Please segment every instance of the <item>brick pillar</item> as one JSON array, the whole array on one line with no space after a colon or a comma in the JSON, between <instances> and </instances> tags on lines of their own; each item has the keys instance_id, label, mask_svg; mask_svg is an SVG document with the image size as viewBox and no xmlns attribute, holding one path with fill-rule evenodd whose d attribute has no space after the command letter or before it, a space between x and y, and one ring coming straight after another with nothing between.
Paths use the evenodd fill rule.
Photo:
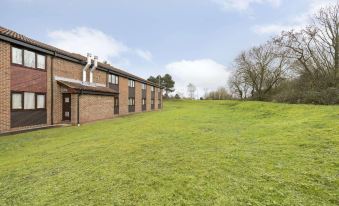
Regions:
<instances>
[{"instance_id":1,"label":"brick pillar","mask_svg":"<svg viewBox=\"0 0 339 206\"><path fill-rule=\"evenodd\" d=\"M141 112L142 110L142 85L141 83L136 81L135 84L135 112Z\"/></svg>"},{"instance_id":2,"label":"brick pillar","mask_svg":"<svg viewBox=\"0 0 339 206\"><path fill-rule=\"evenodd\" d=\"M10 130L10 77L10 44L1 41L0 44L0 57L1 55L0 62L0 133L6 131Z\"/></svg>"},{"instance_id":3,"label":"brick pillar","mask_svg":"<svg viewBox=\"0 0 339 206\"><path fill-rule=\"evenodd\" d=\"M146 111L151 111L151 86L149 85L147 85L146 94Z\"/></svg>"},{"instance_id":4,"label":"brick pillar","mask_svg":"<svg viewBox=\"0 0 339 206\"><path fill-rule=\"evenodd\" d=\"M155 88L154 103L154 110L158 110L158 89L156 86Z\"/></svg>"},{"instance_id":5,"label":"brick pillar","mask_svg":"<svg viewBox=\"0 0 339 206\"><path fill-rule=\"evenodd\" d=\"M119 114L122 115L128 114L128 79L127 79L123 77L119 77L119 93L120 91L119 98Z\"/></svg>"}]
</instances>

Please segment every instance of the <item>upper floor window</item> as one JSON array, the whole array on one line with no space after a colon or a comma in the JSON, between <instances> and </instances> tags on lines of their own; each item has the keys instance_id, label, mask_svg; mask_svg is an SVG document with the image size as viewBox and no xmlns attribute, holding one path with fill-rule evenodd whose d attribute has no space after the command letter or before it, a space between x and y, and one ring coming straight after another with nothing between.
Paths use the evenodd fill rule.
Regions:
<instances>
[{"instance_id":1,"label":"upper floor window","mask_svg":"<svg viewBox=\"0 0 339 206\"><path fill-rule=\"evenodd\" d=\"M151 99L151 105L154 105L154 99Z\"/></svg>"},{"instance_id":2,"label":"upper floor window","mask_svg":"<svg viewBox=\"0 0 339 206\"><path fill-rule=\"evenodd\" d=\"M146 90L146 84L143 83L142 86L142 90Z\"/></svg>"},{"instance_id":3,"label":"upper floor window","mask_svg":"<svg viewBox=\"0 0 339 206\"><path fill-rule=\"evenodd\" d=\"M45 69L45 62L46 64L45 56L37 54L37 68L40 69Z\"/></svg>"},{"instance_id":4,"label":"upper floor window","mask_svg":"<svg viewBox=\"0 0 339 206\"><path fill-rule=\"evenodd\" d=\"M154 92L155 91L155 87L153 86L151 86L151 91Z\"/></svg>"},{"instance_id":5,"label":"upper floor window","mask_svg":"<svg viewBox=\"0 0 339 206\"><path fill-rule=\"evenodd\" d=\"M119 84L119 77L117 75L109 74L109 83L115 84Z\"/></svg>"},{"instance_id":6,"label":"upper floor window","mask_svg":"<svg viewBox=\"0 0 339 206\"><path fill-rule=\"evenodd\" d=\"M12 63L17 64L18 64L22 65L23 61L23 53L22 49L17 49L19 48L12 47Z\"/></svg>"},{"instance_id":7,"label":"upper floor window","mask_svg":"<svg viewBox=\"0 0 339 206\"><path fill-rule=\"evenodd\" d=\"M142 100L142 105L146 105L146 99L144 97Z\"/></svg>"},{"instance_id":8,"label":"upper floor window","mask_svg":"<svg viewBox=\"0 0 339 206\"><path fill-rule=\"evenodd\" d=\"M43 69L43 71L46 67L46 57L43 55L37 54L34 52L27 50L21 49L14 47L12 47L12 63L15 64L22 65L26 67L41 69Z\"/></svg>"},{"instance_id":9,"label":"upper floor window","mask_svg":"<svg viewBox=\"0 0 339 206\"><path fill-rule=\"evenodd\" d=\"M36 64L35 66L35 53L27 50L24 50L24 66L28 67L35 68Z\"/></svg>"},{"instance_id":10,"label":"upper floor window","mask_svg":"<svg viewBox=\"0 0 339 206\"><path fill-rule=\"evenodd\" d=\"M135 87L135 81L133 80L129 80L128 82L128 86L131 87Z\"/></svg>"}]
</instances>

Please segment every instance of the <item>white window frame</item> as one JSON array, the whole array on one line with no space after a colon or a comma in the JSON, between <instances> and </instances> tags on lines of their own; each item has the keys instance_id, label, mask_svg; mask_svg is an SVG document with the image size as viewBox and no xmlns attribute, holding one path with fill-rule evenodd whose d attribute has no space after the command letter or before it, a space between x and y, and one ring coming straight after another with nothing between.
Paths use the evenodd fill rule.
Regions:
<instances>
[{"instance_id":1,"label":"white window frame","mask_svg":"<svg viewBox=\"0 0 339 206\"><path fill-rule=\"evenodd\" d=\"M146 90L147 86L144 82L142 85L142 90Z\"/></svg>"},{"instance_id":2,"label":"white window frame","mask_svg":"<svg viewBox=\"0 0 339 206\"><path fill-rule=\"evenodd\" d=\"M24 65L23 64L23 49L18 48L16 47L12 47L12 52L11 50L12 54L11 52L12 58L12 64ZM16 58L15 60L16 54L15 56L15 51L22 51L19 53L22 53L18 56L20 56L20 60L22 61L19 62L15 62Z\"/></svg>"},{"instance_id":3,"label":"white window frame","mask_svg":"<svg viewBox=\"0 0 339 206\"><path fill-rule=\"evenodd\" d=\"M24 50L24 66L27 67L32 68L36 68L36 53L32 51L28 50ZM26 62L29 60L25 58L28 58L28 54L31 54L33 58L32 61L33 62ZM31 64L33 65L30 65Z\"/></svg>"},{"instance_id":4,"label":"white window frame","mask_svg":"<svg viewBox=\"0 0 339 206\"><path fill-rule=\"evenodd\" d=\"M22 110L23 108L23 100L22 102L23 98L23 94L21 93L17 93L13 92L12 94L11 92L11 109L14 110ZM14 96L16 95L20 96L20 101L18 102L20 106L18 106L14 107L14 106L16 103L14 101Z\"/></svg>"},{"instance_id":5,"label":"white window frame","mask_svg":"<svg viewBox=\"0 0 339 206\"><path fill-rule=\"evenodd\" d=\"M36 109L45 109L46 107L46 95L44 94L36 94ZM43 104L41 104L43 105L39 104L39 97L43 97Z\"/></svg>"},{"instance_id":6,"label":"white window frame","mask_svg":"<svg viewBox=\"0 0 339 206\"><path fill-rule=\"evenodd\" d=\"M24 109L27 110L32 110L36 109L36 98L35 93L29 92L24 92ZM32 105L28 104L30 103L26 101L28 101L31 100L33 101Z\"/></svg>"},{"instance_id":7,"label":"white window frame","mask_svg":"<svg viewBox=\"0 0 339 206\"><path fill-rule=\"evenodd\" d=\"M40 69L45 70L46 68L46 56L38 54L36 54L36 62L37 60L36 65L37 69ZM40 67L41 63L43 63L42 66L41 65ZM41 58L43 59L40 59Z\"/></svg>"},{"instance_id":8,"label":"white window frame","mask_svg":"<svg viewBox=\"0 0 339 206\"><path fill-rule=\"evenodd\" d=\"M133 80L129 80L129 85L128 83L129 87L134 88L135 86L135 81Z\"/></svg>"},{"instance_id":9,"label":"white window frame","mask_svg":"<svg viewBox=\"0 0 339 206\"><path fill-rule=\"evenodd\" d=\"M113 74L109 74L109 81L110 83L118 85L119 83L119 77L118 76Z\"/></svg>"},{"instance_id":10,"label":"white window frame","mask_svg":"<svg viewBox=\"0 0 339 206\"><path fill-rule=\"evenodd\" d=\"M135 98L129 98L128 101L128 105L131 106L135 106Z\"/></svg>"}]
</instances>

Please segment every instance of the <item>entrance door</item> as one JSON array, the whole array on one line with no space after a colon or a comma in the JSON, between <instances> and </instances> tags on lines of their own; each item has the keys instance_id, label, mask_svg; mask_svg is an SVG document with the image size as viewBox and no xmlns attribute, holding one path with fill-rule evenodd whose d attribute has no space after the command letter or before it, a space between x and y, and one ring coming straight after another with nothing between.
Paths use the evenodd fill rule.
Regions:
<instances>
[{"instance_id":1,"label":"entrance door","mask_svg":"<svg viewBox=\"0 0 339 206\"><path fill-rule=\"evenodd\" d=\"M70 121L71 119L71 94L65 94L67 93L63 94L63 107L62 105L63 111L63 121Z\"/></svg>"},{"instance_id":2,"label":"entrance door","mask_svg":"<svg viewBox=\"0 0 339 206\"><path fill-rule=\"evenodd\" d=\"M119 98L118 97L114 97L114 114L119 114Z\"/></svg>"}]
</instances>

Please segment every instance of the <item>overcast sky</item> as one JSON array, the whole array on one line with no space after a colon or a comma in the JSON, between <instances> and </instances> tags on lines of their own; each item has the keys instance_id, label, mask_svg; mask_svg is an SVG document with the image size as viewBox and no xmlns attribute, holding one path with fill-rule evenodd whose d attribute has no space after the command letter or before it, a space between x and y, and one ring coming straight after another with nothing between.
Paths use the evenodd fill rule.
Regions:
<instances>
[{"instance_id":1,"label":"overcast sky","mask_svg":"<svg viewBox=\"0 0 339 206\"><path fill-rule=\"evenodd\" d=\"M309 23L309 16L322 6L337 2L337 0L196 0L98 0L91 1L77 0L1 0L0 25L16 31L34 39L74 52L80 53L84 55L88 52L99 56L100 61L106 60L115 66L145 78L151 75L163 74L167 73L171 74L176 82L177 92L186 93L186 85L191 82L197 86L202 96L203 88L214 89L220 86L225 86L231 70L232 61L239 52L253 46L264 42L284 29L299 28Z\"/></svg>"}]
</instances>

